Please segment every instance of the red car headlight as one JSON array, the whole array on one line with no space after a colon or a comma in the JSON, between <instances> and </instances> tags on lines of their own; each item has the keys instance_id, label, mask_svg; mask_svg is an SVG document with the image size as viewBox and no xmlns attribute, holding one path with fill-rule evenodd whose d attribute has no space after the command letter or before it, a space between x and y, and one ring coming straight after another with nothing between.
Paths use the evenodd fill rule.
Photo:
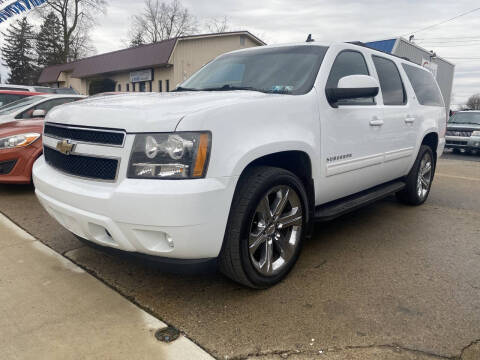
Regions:
<instances>
[{"instance_id":1,"label":"red car headlight","mask_svg":"<svg viewBox=\"0 0 480 360\"><path fill-rule=\"evenodd\" d=\"M41 134L37 133L27 133L21 134L14 135L0 139L0 150L13 148L17 148L26 147L30 145L40 138Z\"/></svg>"}]
</instances>

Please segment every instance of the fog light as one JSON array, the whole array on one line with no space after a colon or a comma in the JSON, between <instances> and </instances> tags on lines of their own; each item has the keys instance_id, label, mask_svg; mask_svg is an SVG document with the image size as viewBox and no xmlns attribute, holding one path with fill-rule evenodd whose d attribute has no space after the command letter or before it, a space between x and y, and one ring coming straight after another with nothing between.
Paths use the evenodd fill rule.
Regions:
<instances>
[{"instance_id":1,"label":"fog light","mask_svg":"<svg viewBox=\"0 0 480 360\"><path fill-rule=\"evenodd\" d=\"M167 241L170 248L174 248L174 244L173 239L169 236L167 236Z\"/></svg>"}]
</instances>

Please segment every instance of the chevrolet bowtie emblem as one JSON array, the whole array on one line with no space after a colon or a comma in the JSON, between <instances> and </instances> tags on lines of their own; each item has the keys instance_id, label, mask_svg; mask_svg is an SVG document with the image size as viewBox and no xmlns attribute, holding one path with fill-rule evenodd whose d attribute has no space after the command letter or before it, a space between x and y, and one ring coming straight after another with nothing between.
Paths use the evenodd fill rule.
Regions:
<instances>
[{"instance_id":1,"label":"chevrolet bowtie emblem","mask_svg":"<svg viewBox=\"0 0 480 360\"><path fill-rule=\"evenodd\" d=\"M71 144L68 140L62 140L57 143L56 148L58 151L66 155L70 155L73 151L75 147L75 144Z\"/></svg>"}]
</instances>

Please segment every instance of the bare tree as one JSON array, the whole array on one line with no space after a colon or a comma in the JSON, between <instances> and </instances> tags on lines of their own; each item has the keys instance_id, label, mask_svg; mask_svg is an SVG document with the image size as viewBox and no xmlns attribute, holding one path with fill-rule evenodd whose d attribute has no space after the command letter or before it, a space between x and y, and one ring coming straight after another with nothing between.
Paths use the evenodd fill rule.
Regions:
<instances>
[{"instance_id":1,"label":"bare tree","mask_svg":"<svg viewBox=\"0 0 480 360\"><path fill-rule=\"evenodd\" d=\"M211 33L220 33L225 32L229 30L229 20L227 16L223 16L225 17L219 19L217 18L210 18L205 21L205 28Z\"/></svg>"},{"instance_id":2,"label":"bare tree","mask_svg":"<svg viewBox=\"0 0 480 360\"><path fill-rule=\"evenodd\" d=\"M172 0L169 2L161 2L158 0L145 0L143 12L133 17L133 33L135 37L139 34L143 35L143 40L147 43L153 43L168 39L193 34L197 28L197 20L182 4L179 0Z\"/></svg>"},{"instance_id":3,"label":"bare tree","mask_svg":"<svg viewBox=\"0 0 480 360\"><path fill-rule=\"evenodd\" d=\"M71 38L69 51L70 53L69 57L69 61L77 60L88 56L96 52L96 48L92 45L91 38L89 32L89 28L83 25L82 25L76 31Z\"/></svg>"},{"instance_id":4,"label":"bare tree","mask_svg":"<svg viewBox=\"0 0 480 360\"><path fill-rule=\"evenodd\" d=\"M476 95L472 95L468 100L466 104L469 109L474 110L480 110L480 94L474 94Z\"/></svg>"},{"instance_id":5,"label":"bare tree","mask_svg":"<svg viewBox=\"0 0 480 360\"><path fill-rule=\"evenodd\" d=\"M94 19L96 14L105 12L107 0L47 0L44 9L47 13L53 11L59 18L63 33L63 46L64 50L63 59L65 61L73 60L79 57L85 50L89 48L88 42L89 38L88 33L94 23Z\"/></svg>"}]
</instances>

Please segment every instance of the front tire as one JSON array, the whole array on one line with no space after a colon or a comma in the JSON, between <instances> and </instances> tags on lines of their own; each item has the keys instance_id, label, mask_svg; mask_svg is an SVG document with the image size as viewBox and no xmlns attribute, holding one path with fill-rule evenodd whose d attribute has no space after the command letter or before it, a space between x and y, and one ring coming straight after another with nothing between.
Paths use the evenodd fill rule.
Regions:
<instances>
[{"instance_id":1,"label":"front tire","mask_svg":"<svg viewBox=\"0 0 480 360\"><path fill-rule=\"evenodd\" d=\"M423 204L427 199L429 195L434 176L436 163L432 149L429 146L421 145L417 158L409 174L406 179L406 187L401 191L396 194L398 200L406 204L415 206Z\"/></svg>"},{"instance_id":2,"label":"front tire","mask_svg":"<svg viewBox=\"0 0 480 360\"><path fill-rule=\"evenodd\" d=\"M308 220L307 196L303 184L297 176L286 170L278 168L263 166L249 168L239 181L234 197L224 240L224 244L219 259L220 268L221 272L231 279L246 286L254 288L267 288L281 281L289 272L298 258L306 229Z\"/></svg>"}]
</instances>

